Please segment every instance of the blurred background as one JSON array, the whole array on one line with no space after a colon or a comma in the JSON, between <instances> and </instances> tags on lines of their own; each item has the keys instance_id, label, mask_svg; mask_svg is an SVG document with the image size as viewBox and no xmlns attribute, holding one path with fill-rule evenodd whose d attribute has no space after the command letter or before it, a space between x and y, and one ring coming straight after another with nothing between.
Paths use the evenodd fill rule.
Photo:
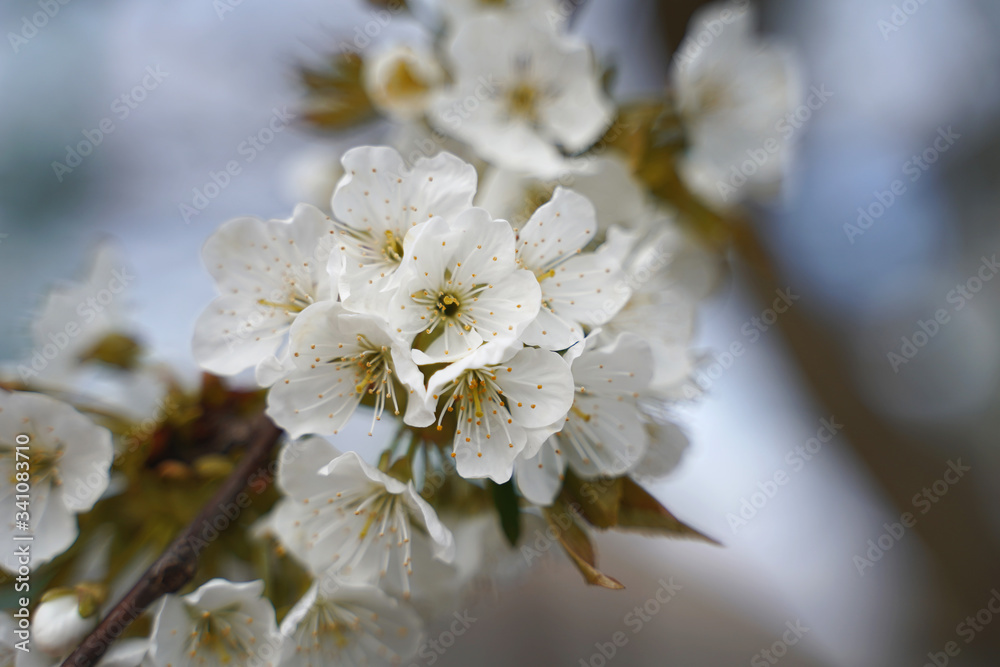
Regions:
<instances>
[{"instance_id":1,"label":"blurred background","mask_svg":"<svg viewBox=\"0 0 1000 667\"><path fill-rule=\"evenodd\" d=\"M798 157L781 200L753 211L753 225L731 255L731 269L706 303L698 322L698 345L712 360L700 382L708 393L680 414L692 444L680 469L653 490L678 516L724 543L724 548L609 534L596 537L603 568L628 586L621 593L587 588L565 558L553 557L469 610L477 620L446 652L417 660L425 665L806 665L810 666L1000 665L1000 620L987 606L1000 604L1000 392L1000 264L1000 4L983 0L778 0L761 3L762 30L797 49L806 84L833 93L797 133ZM277 114L295 114L302 97L295 66L320 60L372 18L373 7L358 0L69 2L32 34L23 27L38 2L6 0L0 12L0 180L0 360L15 361L31 355L30 323L48 288L83 273L89 252L100 239L111 236L137 277L127 293L144 339L159 357L195 376L189 348L193 322L214 291L198 257L202 243L221 222L234 216L287 217L303 189L302 154L335 160L345 148L294 123L248 159L241 147ZM663 90L675 48L698 1L587 0L574 25L619 72L614 93L622 100ZM185 216L181 207L232 159L243 168L196 216ZM766 332L751 340L743 326L769 309L779 288L800 297ZM108 118L115 128L74 167L67 150ZM421 33L406 17L395 17L375 39L388 41ZM649 603L670 579L681 588L666 606ZM629 640L609 659L599 651L620 630ZM729 360L721 353L741 341L747 352ZM120 98L139 84L147 90L141 101Z\"/></svg>"}]
</instances>

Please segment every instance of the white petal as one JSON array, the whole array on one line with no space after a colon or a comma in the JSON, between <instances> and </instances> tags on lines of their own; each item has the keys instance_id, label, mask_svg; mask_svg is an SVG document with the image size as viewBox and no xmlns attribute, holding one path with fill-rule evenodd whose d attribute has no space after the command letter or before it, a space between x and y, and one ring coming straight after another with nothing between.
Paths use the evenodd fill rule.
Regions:
<instances>
[{"instance_id":1,"label":"white petal","mask_svg":"<svg viewBox=\"0 0 1000 667\"><path fill-rule=\"evenodd\" d=\"M520 491L530 502L540 506L550 506L561 488L566 464L564 459L550 443L542 446L534 457L522 457L518 460L515 471L517 484Z\"/></svg>"},{"instance_id":2,"label":"white petal","mask_svg":"<svg viewBox=\"0 0 1000 667\"><path fill-rule=\"evenodd\" d=\"M391 340L378 321L366 316L347 313L340 304L333 302L320 302L303 311L292 327L290 349L294 369L272 387L268 395L268 415L294 437L309 433L334 434L345 425L369 389L369 383L375 383L377 392L395 392L397 388L390 376L385 383L380 382L390 362L383 356L377 357L377 363L365 365L363 358L376 361L376 356L369 353L373 346L389 348ZM390 398L387 407L395 409Z\"/></svg>"},{"instance_id":3,"label":"white petal","mask_svg":"<svg viewBox=\"0 0 1000 667\"><path fill-rule=\"evenodd\" d=\"M217 296L201 314L195 324L192 352L196 362L204 369L219 375L231 376L275 356L284 341L294 317L284 310L249 300L241 294Z\"/></svg>"},{"instance_id":4,"label":"white petal","mask_svg":"<svg viewBox=\"0 0 1000 667\"><path fill-rule=\"evenodd\" d=\"M327 268L331 245L332 221L314 207L300 203L290 220L263 221L252 218L235 219L223 224L206 243L202 254L206 266L215 279L221 296L210 304L196 324L193 349L196 360L204 368L218 374L231 375L256 365L277 352L287 328L301 310L315 301L329 299L335 293Z\"/></svg>"},{"instance_id":5,"label":"white petal","mask_svg":"<svg viewBox=\"0 0 1000 667\"><path fill-rule=\"evenodd\" d=\"M489 478L499 484L507 482L513 473L514 462L526 445L526 432L518 423L506 424L501 417L488 412L483 417L486 423L483 428L485 432L487 427L493 436L488 440L483 437L474 437L460 433L456 434L454 441L454 450L457 472L466 479Z\"/></svg>"},{"instance_id":6,"label":"white petal","mask_svg":"<svg viewBox=\"0 0 1000 667\"><path fill-rule=\"evenodd\" d=\"M264 582L260 580L247 582L235 583L217 577L205 583L195 591L183 598L188 603L207 610L219 609L227 606L240 604L247 600L261 596L264 589Z\"/></svg>"},{"instance_id":7,"label":"white petal","mask_svg":"<svg viewBox=\"0 0 1000 667\"><path fill-rule=\"evenodd\" d=\"M280 359L275 356L270 356L262 360L257 366L255 372L255 381L262 387L269 387L283 377L290 371L294 369L294 364L291 359L290 352L286 349L282 354Z\"/></svg>"},{"instance_id":8,"label":"white petal","mask_svg":"<svg viewBox=\"0 0 1000 667\"><path fill-rule=\"evenodd\" d=\"M554 263L561 261L577 252L586 246L597 230L596 213L593 205L588 199L573 191L558 186L550 201L537 209L518 232L517 249L518 261L525 267L537 272L544 272Z\"/></svg>"},{"instance_id":9,"label":"white petal","mask_svg":"<svg viewBox=\"0 0 1000 667\"><path fill-rule=\"evenodd\" d=\"M517 423L529 428L544 427L564 417L573 403L574 378L568 364L557 353L531 348L525 348L512 358L504 368L496 368L497 382L502 388L510 411Z\"/></svg>"},{"instance_id":10,"label":"white petal","mask_svg":"<svg viewBox=\"0 0 1000 667\"><path fill-rule=\"evenodd\" d=\"M282 621L281 631L289 640L290 645L282 664L295 667L309 667L320 664L353 666L385 664L397 664L412 657L419 647L422 625L420 619L412 609L390 597L374 586L345 581L328 573L319 578Z\"/></svg>"},{"instance_id":11,"label":"white petal","mask_svg":"<svg viewBox=\"0 0 1000 667\"><path fill-rule=\"evenodd\" d=\"M650 443L645 456L633 470L632 475L637 478L652 479L666 477L678 467L689 444L688 438L676 424L669 423L663 424L652 422L647 427L650 431Z\"/></svg>"},{"instance_id":12,"label":"white petal","mask_svg":"<svg viewBox=\"0 0 1000 667\"><path fill-rule=\"evenodd\" d=\"M427 530L432 540L432 547L435 558L443 562L450 563L455 559L455 545L453 536L440 520L434 510L417 492L412 482L410 482L404 494L411 507L419 516L423 525Z\"/></svg>"},{"instance_id":13,"label":"white petal","mask_svg":"<svg viewBox=\"0 0 1000 667\"><path fill-rule=\"evenodd\" d=\"M78 600L74 593L43 602L33 612L34 640L37 648L54 657L66 655L84 638L97 623L97 616L86 618L80 617Z\"/></svg>"}]
</instances>

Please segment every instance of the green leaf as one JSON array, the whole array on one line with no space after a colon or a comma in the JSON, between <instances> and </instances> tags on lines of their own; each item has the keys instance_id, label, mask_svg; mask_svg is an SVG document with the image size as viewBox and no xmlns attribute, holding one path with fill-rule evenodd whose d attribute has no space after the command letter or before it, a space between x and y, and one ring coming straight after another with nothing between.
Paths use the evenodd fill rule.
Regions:
<instances>
[{"instance_id":1,"label":"green leaf","mask_svg":"<svg viewBox=\"0 0 1000 667\"><path fill-rule=\"evenodd\" d=\"M581 573L588 584L614 590L620 590L626 588L620 582L597 569L597 554L586 531L574 520L572 511L564 504L557 504L552 507L544 509L545 517L566 552Z\"/></svg>"},{"instance_id":2,"label":"green leaf","mask_svg":"<svg viewBox=\"0 0 1000 667\"><path fill-rule=\"evenodd\" d=\"M622 494L618 514L618 522L615 529L629 530L659 536L689 538L698 539L719 546L719 542L690 527L678 519L645 490L629 478L622 478Z\"/></svg>"},{"instance_id":3,"label":"green leaf","mask_svg":"<svg viewBox=\"0 0 1000 667\"><path fill-rule=\"evenodd\" d=\"M519 503L515 492L513 479L503 484L491 483L493 500L498 513L503 531L511 546L515 546L519 538L521 529Z\"/></svg>"}]
</instances>

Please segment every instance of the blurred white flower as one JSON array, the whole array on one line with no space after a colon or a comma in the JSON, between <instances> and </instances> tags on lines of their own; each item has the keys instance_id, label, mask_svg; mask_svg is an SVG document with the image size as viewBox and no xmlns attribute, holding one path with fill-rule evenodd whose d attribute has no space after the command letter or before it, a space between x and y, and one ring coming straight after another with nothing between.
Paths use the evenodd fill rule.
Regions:
<instances>
[{"instance_id":1,"label":"blurred white flower","mask_svg":"<svg viewBox=\"0 0 1000 667\"><path fill-rule=\"evenodd\" d=\"M291 328L289 344L294 369L272 387L268 395L268 415L294 438L308 433L335 434L345 425L365 395L374 395L375 401L372 428L387 406L396 415L400 415L400 402L407 403L405 423L414 426L426 426L434 420L424 409L424 377L412 360L408 347L390 335L384 322L373 316L350 313L338 302L327 301L312 305L300 315Z\"/></svg>"},{"instance_id":2,"label":"blurred white flower","mask_svg":"<svg viewBox=\"0 0 1000 667\"><path fill-rule=\"evenodd\" d=\"M598 157L586 157L572 160L567 170L550 179L540 179L527 173L491 167L486 173L478 193L476 204L488 210L496 217L508 220L515 227L521 226L539 206L550 199L556 187L561 186L569 188L585 197L594 205L598 233L604 233L611 225L619 225L627 229L638 227L648 222L650 216L646 193L641 184L632 174L624 158L608 150Z\"/></svg>"},{"instance_id":3,"label":"blurred white flower","mask_svg":"<svg viewBox=\"0 0 1000 667\"><path fill-rule=\"evenodd\" d=\"M538 280L541 291L541 307L537 316L523 332L522 342L551 350L563 350L584 339L584 326L591 327L605 323L623 307L630 294L618 260L609 253L600 254L582 251L598 231L594 207L587 199L572 191L558 187L550 201L536 210L517 234L517 264L533 272Z\"/></svg>"},{"instance_id":4,"label":"blurred white flower","mask_svg":"<svg viewBox=\"0 0 1000 667\"><path fill-rule=\"evenodd\" d=\"M292 459L289 465L284 464L291 451L286 445L278 475L278 483L283 492L297 504L295 511L289 511L297 528L301 526L303 543L286 544L292 553L303 560L314 573L330 572L348 580L377 584L408 594L412 565L410 557L413 540L429 539L436 558L450 563L454 556L454 538L438 519L433 509L417 493L412 482L405 484L366 463L354 451L342 454L319 469L295 463L303 459Z\"/></svg>"},{"instance_id":5,"label":"blurred white flower","mask_svg":"<svg viewBox=\"0 0 1000 667\"><path fill-rule=\"evenodd\" d=\"M690 40L691 48L682 47L674 62L673 81L677 104L688 138L689 148L680 166L681 175L689 186L711 203L720 207L732 206L750 195L768 196L776 192L792 154L792 143L787 132L782 132L782 119L800 103L801 86L794 60L788 51L761 38L756 31L756 11L751 5L736 10L728 4L716 4L701 9L690 21L689 30L698 32L707 21L716 21L722 30L705 46Z\"/></svg>"},{"instance_id":6,"label":"blurred white flower","mask_svg":"<svg viewBox=\"0 0 1000 667\"><path fill-rule=\"evenodd\" d=\"M107 488L113 453L111 434L107 429L96 425L69 405L40 394L0 391L0 478L6 480L0 491L0 509L4 518L0 524L0 537L6 544L16 544L14 536L32 533L30 567L37 567L65 551L76 539L78 531L75 515L90 510ZM27 507L18 505L18 483L29 485ZM15 556L2 559L2 568L13 572L19 568ZM18 526L22 519L30 530Z\"/></svg>"},{"instance_id":7,"label":"blurred white flower","mask_svg":"<svg viewBox=\"0 0 1000 667\"><path fill-rule=\"evenodd\" d=\"M281 190L287 200L311 204L324 211L328 210L335 187L344 174L340 159L341 152L336 144L317 142L293 154L281 166Z\"/></svg>"},{"instance_id":8,"label":"blurred white flower","mask_svg":"<svg viewBox=\"0 0 1000 667\"><path fill-rule=\"evenodd\" d=\"M701 284L715 280L715 269L686 236L667 217L661 217L645 231L626 231L616 226L608 230L607 241L597 252L614 256L622 262L626 284L632 293L623 308L601 326L599 344L610 344L622 334L630 333L642 337L652 350L654 373L651 385L666 397L678 397L681 386L694 370L695 359L690 347L698 299L702 297L705 289Z\"/></svg>"},{"instance_id":9,"label":"blurred white flower","mask_svg":"<svg viewBox=\"0 0 1000 667\"><path fill-rule=\"evenodd\" d=\"M367 665L397 665L412 657L418 649L423 625L421 619L409 606L400 603L375 586L348 582L328 573L318 578L282 621L281 630L286 638L286 655L281 664L291 667L313 667L319 665L342 665L346 667L361 667Z\"/></svg>"},{"instance_id":10,"label":"blurred white flower","mask_svg":"<svg viewBox=\"0 0 1000 667\"><path fill-rule=\"evenodd\" d=\"M269 600L262 597L264 581L234 583L221 579L212 579L184 598L169 594L160 602L153 621L150 654L153 663L159 667L231 667L254 666L273 667L280 664L283 637L278 631L274 610Z\"/></svg>"},{"instance_id":11,"label":"blurred white flower","mask_svg":"<svg viewBox=\"0 0 1000 667\"><path fill-rule=\"evenodd\" d=\"M560 0L410 0L415 12L420 16L428 16L433 24L443 22L451 26L457 26L467 19L489 12L516 13L541 25L549 25L552 29L561 26L567 18L567 12L562 10Z\"/></svg>"},{"instance_id":12,"label":"blurred white flower","mask_svg":"<svg viewBox=\"0 0 1000 667\"><path fill-rule=\"evenodd\" d=\"M558 433L549 438L540 448L526 450L518 462L516 479L520 490L530 501L540 505L550 505L561 486L567 463L580 478L618 477L632 470L645 455L650 439L637 403L641 393L647 389L652 378L652 353L647 343L635 335L621 335L611 346L595 349L594 335L566 353L576 387L573 402Z\"/></svg>"},{"instance_id":13,"label":"blurred white flower","mask_svg":"<svg viewBox=\"0 0 1000 667\"><path fill-rule=\"evenodd\" d=\"M601 89L598 75L588 46L570 36L559 34L523 15L513 14L487 14L469 19L460 25L449 47L455 83L442 93L430 116L440 129L471 144L483 158L501 167L544 176L553 176L566 169L567 163L562 151L572 154L585 150L595 143L612 122L615 109Z\"/></svg>"},{"instance_id":14,"label":"blurred white flower","mask_svg":"<svg viewBox=\"0 0 1000 667\"><path fill-rule=\"evenodd\" d=\"M494 220L484 209L470 208L456 218L450 227L443 219L430 220L408 250L400 271L401 277L399 288L388 309L390 326L408 341L414 341L413 359L420 365L450 361L472 352L486 341L506 344L514 341L537 314L540 306L540 291L538 282L530 271L519 269L516 263L514 231L506 221Z\"/></svg>"},{"instance_id":15,"label":"blurred white flower","mask_svg":"<svg viewBox=\"0 0 1000 667\"><path fill-rule=\"evenodd\" d=\"M445 74L431 50L403 45L395 45L372 54L365 59L362 73L364 86L369 98L380 111L400 121L413 121L424 115L437 89L444 82Z\"/></svg>"},{"instance_id":16,"label":"blurred white flower","mask_svg":"<svg viewBox=\"0 0 1000 667\"><path fill-rule=\"evenodd\" d=\"M441 402L438 412L438 428L442 429L442 422L453 413L456 420L452 457L456 459L458 474L467 478L487 477L500 484L510 479L515 458L527 447L534 451L552 433L559 428L573 401L573 378L567 363L556 353L534 348L507 347L489 342L472 354L435 373L428 382L428 402L431 407Z\"/></svg>"},{"instance_id":17,"label":"blurred white flower","mask_svg":"<svg viewBox=\"0 0 1000 667\"><path fill-rule=\"evenodd\" d=\"M472 605L521 577L530 567L519 548L511 546L494 513L464 513L460 507L440 517L455 537L456 555L452 565L431 560L429 553L422 549L415 549L413 556L415 567L423 573L413 580L411 603L425 619L432 620L448 614L456 609ZM523 511L521 518L523 535L535 535L535 529L544 530L547 526L544 519Z\"/></svg>"},{"instance_id":18,"label":"blurred white flower","mask_svg":"<svg viewBox=\"0 0 1000 667\"><path fill-rule=\"evenodd\" d=\"M80 612L78 597L73 592L68 593L42 602L33 612L34 645L51 657L58 657L69 653L96 625L98 618L94 615L84 618Z\"/></svg>"},{"instance_id":19,"label":"blurred white flower","mask_svg":"<svg viewBox=\"0 0 1000 667\"><path fill-rule=\"evenodd\" d=\"M22 381L60 388L74 385L79 378L83 363L100 343L113 334L136 337L136 327L130 317L126 294L135 277L134 273L123 263L111 243L106 241L97 247L83 281L66 283L50 291L41 310L31 325L33 348L30 358L19 364L18 371Z\"/></svg>"},{"instance_id":20,"label":"blurred white flower","mask_svg":"<svg viewBox=\"0 0 1000 667\"><path fill-rule=\"evenodd\" d=\"M332 243L333 221L313 206L301 204L295 208L292 219L263 221L255 218L236 218L222 225L207 241L203 250L203 261L215 280L220 295L204 311L195 325L193 352L196 360L205 370L222 375L233 375L248 368L258 368L258 382L267 385L276 380L281 364L275 355L286 355L285 345L289 328L299 313L316 301L328 300L336 293L327 272L327 265Z\"/></svg>"},{"instance_id":21,"label":"blurred white flower","mask_svg":"<svg viewBox=\"0 0 1000 667\"><path fill-rule=\"evenodd\" d=\"M421 157L408 166L400 154L390 147L366 147L349 150L342 159L345 175L337 187L332 200L339 256L334 256L331 269L339 276L340 296L348 309L385 316L385 302L389 295L382 292L396 285L396 272L421 223L437 217L450 221L469 208L476 191L478 177L474 168L451 154L441 153L431 158Z\"/></svg>"},{"instance_id":22,"label":"blurred white flower","mask_svg":"<svg viewBox=\"0 0 1000 667\"><path fill-rule=\"evenodd\" d=\"M630 472L630 476L639 481L656 480L667 476L678 467L689 444L689 440L680 427L672 423L659 423L655 421L650 421L644 425L649 433L649 445L645 455Z\"/></svg>"}]
</instances>

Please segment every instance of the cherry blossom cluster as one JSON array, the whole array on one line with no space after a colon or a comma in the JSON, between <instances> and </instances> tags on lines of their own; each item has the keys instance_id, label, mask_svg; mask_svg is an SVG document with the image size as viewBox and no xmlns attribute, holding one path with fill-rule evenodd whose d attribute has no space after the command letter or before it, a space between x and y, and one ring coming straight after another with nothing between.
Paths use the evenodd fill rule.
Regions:
<instances>
[{"instance_id":1,"label":"cherry blossom cluster","mask_svg":"<svg viewBox=\"0 0 1000 667\"><path fill-rule=\"evenodd\" d=\"M717 214L778 187L792 148L774 131L797 100L799 85L787 54L754 33L754 10L745 1L716 5L698 12L674 62L669 91L655 107L642 140L628 136L630 109L612 99L606 70L568 25L574 4L547 0L411 0L406 7L434 45L382 44L354 57L335 87L349 99L309 100L305 116L338 124L377 115L368 144L307 159L290 174L300 203L287 220L236 218L219 226L201 253L218 293L194 324L193 355L202 370L254 386L245 394L266 396L266 415L284 432L274 480L279 495L245 533L279 563L264 577L256 560L210 567L192 591L158 600L148 634L116 643L103 665L399 665L419 652L426 622L464 602L469 590L515 575L529 562L506 521L545 528L582 484L594 494L611 487L654 513L624 528L646 528L667 515L667 534L694 535L637 485L672 472L688 444L672 408L689 393L698 358L691 348L697 306L715 281L716 260L691 231L691 212ZM31 569L66 560L74 566L33 610L38 650L27 659L9 642L16 618L0 614L0 664L53 665L64 659L131 580L115 571L97 529L71 551L86 524L76 518L120 494L132 499L153 467L160 480L185 480L227 464L216 450L171 462L156 434L200 411L160 370L143 362L118 294L132 279L103 246L86 281L54 291L33 328L36 350L15 372L24 391L0 391L0 471L4 480L26 479L28 501L9 483L0 498L7 517L16 517L23 502L34 508ZM664 190L642 162L663 143L677 146L664 156L677 178ZM570 554L588 582L615 588L588 557ZM271 589L276 570L295 595L279 606ZM149 393L173 396L170 410L150 409ZM93 361L116 368L115 380L95 379ZM762 145L767 158L749 173L741 166ZM347 437L348 423L366 425L369 442ZM30 461L21 466L15 443L31 440ZM94 316L82 321L77 303L89 303ZM59 401L35 391L89 398ZM2 524L9 542L21 527ZM620 148L641 142L641 156ZM116 395L110 407L90 398ZM373 454L370 441L390 444Z\"/></svg>"}]
</instances>

